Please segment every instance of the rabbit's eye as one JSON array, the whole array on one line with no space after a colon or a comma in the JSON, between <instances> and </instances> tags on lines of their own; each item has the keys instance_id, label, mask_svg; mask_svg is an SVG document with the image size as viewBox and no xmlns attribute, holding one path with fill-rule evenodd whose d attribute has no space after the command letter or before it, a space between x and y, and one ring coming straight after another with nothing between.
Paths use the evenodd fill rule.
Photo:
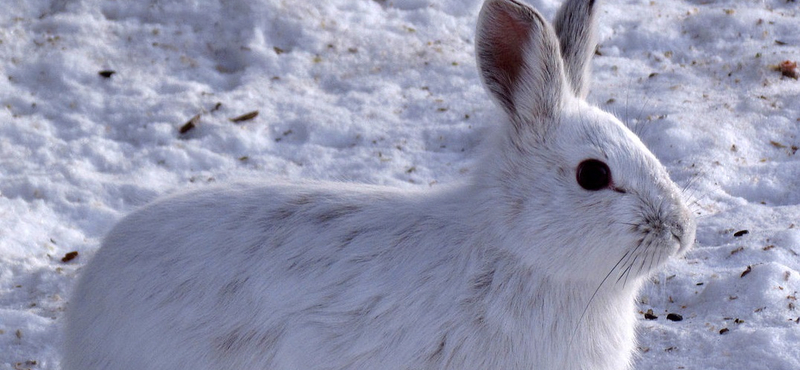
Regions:
<instances>
[{"instance_id":1,"label":"rabbit's eye","mask_svg":"<svg viewBox=\"0 0 800 370\"><path fill-rule=\"evenodd\" d=\"M595 191L609 187L611 183L611 173L609 167L603 162L593 159L589 159L580 163L577 169L576 178L579 185L586 190Z\"/></svg>"}]
</instances>

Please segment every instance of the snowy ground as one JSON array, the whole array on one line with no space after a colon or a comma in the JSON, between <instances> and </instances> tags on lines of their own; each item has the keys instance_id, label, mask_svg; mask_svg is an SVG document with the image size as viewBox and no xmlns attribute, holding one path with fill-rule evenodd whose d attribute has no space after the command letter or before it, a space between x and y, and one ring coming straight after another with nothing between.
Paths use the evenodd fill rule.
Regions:
<instances>
[{"instance_id":1,"label":"snowy ground","mask_svg":"<svg viewBox=\"0 0 800 370\"><path fill-rule=\"evenodd\" d=\"M0 369L58 369L59 330L69 291L82 266L117 219L164 192L245 178L325 179L375 183L401 187L429 187L466 177L474 166L479 146L498 113L482 90L476 74L472 42L479 0L192 1L188 0L4 0L0 20ZM599 55L595 56L591 101L633 125L693 201L699 224L696 248L682 259L672 261L642 292L641 311L653 310L654 321L640 316L641 355L636 369L800 369L800 153L800 82L773 70L780 62L800 60L799 6L795 0L605 0L601 11ZM555 0L533 2L549 18L560 3ZM255 110L258 116L236 123L229 120ZM182 135L178 130L196 115L195 127ZM64 255L77 250L76 259L62 263ZM682 315L682 322L667 319L669 313Z\"/></svg>"}]
</instances>

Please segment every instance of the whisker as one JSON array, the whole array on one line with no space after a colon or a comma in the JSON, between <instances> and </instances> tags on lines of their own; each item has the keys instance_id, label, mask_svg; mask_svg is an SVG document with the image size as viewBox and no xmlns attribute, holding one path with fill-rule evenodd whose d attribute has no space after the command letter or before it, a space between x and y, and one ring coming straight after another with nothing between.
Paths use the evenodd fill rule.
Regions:
<instances>
[{"instance_id":1,"label":"whisker","mask_svg":"<svg viewBox=\"0 0 800 370\"><path fill-rule=\"evenodd\" d=\"M631 123L629 125L630 129L639 137L644 137L645 131L648 127L642 122L646 121L642 119L642 116L646 107L651 99L649 96L645 96L641 106L636 114L636 117L630 120ZM626 108L626 116L627 114L627 106Z\"/></svg>"},{"instance_id":2,"label":"whisker","mask_svg":"<svg viewBox=\"0 0 800 370\"><path fill-rule=\"evenodd\" d=\"M650 260L650 264L648 267L648 271L652 271L654 262L657 264L662 262L663 252L664 254L664 249L662 248L657 248L652 256Z\"/></svg>"},{"instance_id":3,"label":"whisker","mask_svg":"<svg viewBox=\"0 0 800 370\"><path fill-rule=\"evenodd\" d=\"M680 189L681 194L686 198L691 199L696 199L696 194L700 189L694 186L698 184L698 183L702 175L704 175L706 171L702 171L694 174L689 179Z\"/></svg>"},{"instance_id":4,"label":"whisker","mask_svg":"<svg viewBox=\"0 0 800 370\"><path fill-rule=\"evenodd\" d=\"M630 254L626 253L628 256L624 264L625 265L631 265L635 262L636 258L635 255L638 250L640 247L644 239L640 239L642 240L639 240L636 247L631 251L630 250ZM623 269L623 271L620 276L617 280L616 283L617 283L621 280L623 275L625 271ZM631 267L630 266L627 268L629 269ZM633 257L633 260L630 259Z\"/></svg>"},{"instance_id":5,"label":"whisker","mask_svg":"<svg viewBox=\"0 0 800 370\"><path fill-rule=\"evenodd\" d=\"M625 263L627 266L621 273L616 282L617 283L622 282L623 289L626 287L628 279L630 278L633 268L637 262L640 257L643 257L642 264L646 261L646 256L643 256L649 244L645 245L645 249L641 251L641 247L646 243L646 237L639 240L635 248L631 251L631 255L630 255ZM641 273L641 267L640 270Z\"/></svg>"},{"instance_id":6,"label":"whisker","mask_svg":"<svg viewBox=\"0 0 800 370\"><path fill-rule=\"evenodd\" d=\"M642 116L644 112L644 111L651 99L652 98L648 95L646 95L637 115L636 121L642 121Z\"/></svg>"},{"instance_id":7,"label":"whisker","mask_svg":"<svg viewBox=\"0 0 800 370\"><path fill-rule=\"evenodd\" d=\"M648 243L645 247L642 253L644 256L639 267L638 273L641 274L645 271L644 268L645 264L648 262L648 258L649 254L648 252L651 248L652 247L652 243ZM652 268L652 259L650 259L651 265Z\"/></svg>"},{"instance_id":8,"label":"whisker","mask_svg":"<svg viewBox=\"0 0 800 370\"><path fill-rule=\"evenodd\" d=\"M666 254L666 250L662 249L659 249L659 254L658 261L661 262L665 260L670 256Z\"/></svg>"},{"instance_id":9,"label":"whisker","mask_svg":"<svg viewBox=\"0 0 800 370\"><path fill-rule=\"evenodd\" d=\"M684 194L685 199L687 199L687 204L694 213L696 218L704 217L709 215L702 212L706 211L700 201L709 200L709 192L704 192L700 197L696 194L700 189L695 189L692 193L688 194Z\"/></svg>"},{"instance_id":10,"label":"whisker","mask_svg":"<svg viewBox=\"0 0 800 370\"><path fill-rule=\"evenodd\" d=\"M617 284L621 279L623 282L622 286L624 290L627 283L632 268L638 258L638 253L633 259L630 264L628 264L626 268L625 268L620 276L617 280Z\"/></svg>"},{"instance_id":11,"label":"whisker","mask_svg":"<svg viewBox=\"0 0 800 370\"><path fill-rule=\"evenodd\" d=\"M601 281L598 286L590 297L576 325L572 335L570 339L569 345L570 347L584 318L589 308L595 297L601 288L607 280L622 262L630 252L626 252L618 261Z\"/></svg>"},{"instance_id":12,"label":"whisker","mask_svg":"<svg viewBox=\"0 0 800 370\"><path fill-rule=\"evenodd\" d=\"M705 175L706 171L702 169L702 171L697 172L692 175L687 182L681 189L682 193L695 186L702 175Z\"/></svg>"}]
</instances>

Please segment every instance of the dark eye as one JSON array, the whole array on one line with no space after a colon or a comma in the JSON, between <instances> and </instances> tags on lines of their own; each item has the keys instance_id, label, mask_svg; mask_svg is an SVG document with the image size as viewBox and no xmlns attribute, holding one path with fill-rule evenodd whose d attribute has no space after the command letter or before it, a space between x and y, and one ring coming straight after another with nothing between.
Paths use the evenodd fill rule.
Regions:
<instances>
[{"instance_id":1,"label":"dark eye","mask_svg":"<svg viewBox=\"0 0 800 370\"><path fill-rule=\"evenodd\" d=\"M611 173L609 167L603 162L593 159L588 159L580 163L577 169L576 178L579 185L586 190L595 191L609 187L611 183Z\"/></svg>"}]
</instances>

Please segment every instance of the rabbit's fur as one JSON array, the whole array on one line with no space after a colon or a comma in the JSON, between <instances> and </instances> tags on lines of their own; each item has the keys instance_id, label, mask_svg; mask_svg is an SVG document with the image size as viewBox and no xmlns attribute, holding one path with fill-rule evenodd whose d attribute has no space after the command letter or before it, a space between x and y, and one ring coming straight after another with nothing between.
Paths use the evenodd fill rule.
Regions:
<instances>
[{"instance_id":1,"label":"rabbit's fur","mask_svg":"<svg viewBox=\"0 0 800 370\"><path fill-rule=\"evenodd\" d=\"M629 368L634 345L634 300L641 283L654 269L691 246L695 231L694 220L662 165L629 130L614 117L585 103L590 59L594 49L594 0L568 0L557 16L555 30L536 11L513 0L487 0L479 16L476 49L482 81L505 114L493 146L469 182L427 191L405 191L362 185L328 183L223 186L164 198L126 217L107 236L101 249L84 269L67 314L64 370L282 369L454 369L617 370ZM601 189L587 190L576 173L587 158L604 162L612 177Z\"/></svg>"}]
</instances>

